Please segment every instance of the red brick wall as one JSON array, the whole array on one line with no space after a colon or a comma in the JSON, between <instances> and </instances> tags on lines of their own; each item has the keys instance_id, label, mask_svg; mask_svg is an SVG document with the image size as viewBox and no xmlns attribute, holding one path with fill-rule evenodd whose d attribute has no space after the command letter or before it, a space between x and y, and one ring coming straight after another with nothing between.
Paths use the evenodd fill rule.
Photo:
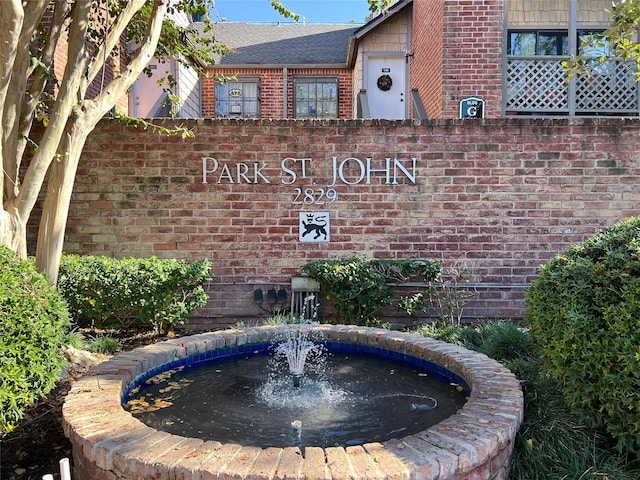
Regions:
<instances>
[{"instance_id":1,"label":"red brick wall","mask_svg":"<svg viewBox=\"0 0 640 480\"><path fill-rule=\"evenodd\" d=\"M459 118L459 101L465 97L474 96L482 98L486 101L485 118L499 118L502 114L502 69L504 0L461 0L457 2L445 2L444 15L444 29L443 36L444 42L443 55L446 60L443 71L443 113L441 118Z\"/></svg>"},{"instance_id":2,"label":"red brick wall","mask_svg":"<svg viewBox=\"0 0 640 480\"><path fill-rule=\"evenodd\" d=\"M149 256L211 259L215 278L210 286L211 301L191 322L198 326L239 321L253 322L264 313L253 301L253 289L288 288L291 279L308 259L364 255L387 258L429 258L441 260L447 265L465 261L473 270L480 297L465 313L472 317L520 317L523 313L523 292L536 275L539 266L574 242L581 241L603 227L640 212L640 121L625 119L518 119L477 121L433 120L427 122L358 120L305 121L287 120L180 120L196 132L196 139L166 137L104 120L88 140L79 168L64 251L113 256ZM341 162L348 157L373 158L373 167L381 168L387 156L405 163L416 157L415 184L404 174L397 175L398 184L388 183L380 172L372 172L371 183L355 183L355 160L342 170L351 185L340 182L333 187L338 199L330 204L296 204L296 188L313 190L315 194L333 182L331 165L334 155ZM299 215L300 211L329 211L331 216L330 243L299 242ZM298 162L296 182L280 166L286 157L311 158L303 180ZM219 163L218 173L208 175L208 183L202 183L202 157L215 157ZM248 165L246 177L236 176L239 162Z\"/></svg>"},{"instance_id":3,"label":"red brick wall","mask_svg":"<svg viewBox=\"0 0 640 480\"><path fill-rule=\"evenodd\" d=\"M201 95L202 103L201 107L202 111L202 116L205 118L213 118L215 115L215 84L214 80L205 77L201 77L200 83L201 87Z\"/></svg>"},{"instance_id":4,"label":"red brick wall","mask_svg":"<svg viewBox=\"0 0 640 480\"><path fill-rule=\"evenodd\" d=\"M256 76L260 78L261 118L279 119L284 118L284 69L249 69L227 70L219 72L227 76ZM287 68L287 117L292 119L294 115L293 108L293 93L294 77L299 76L318 76L337 77L339 84L339 118L352 118L352 71L346 68L324 69L303 69ZM202 79L203 97L203 115L207 118L215 118L215 107L214 88L215 78L212 69L210 77Z\"/></svg>"},{"instance_id":5,"label":"red brick wall","mask_svg":"<svg viewBox=\"0 0 640 480\"><path fill-rule=\"evenodd\" d=\"M411 60L410 68L411 88L417 88L429 118L441 118L443 110L443 90L442 75L444 66L443 61L443 40L444 0L436 0L432 1L414 1L413 6L412 45L413 58Z\"/></svg>"}]
</instances>

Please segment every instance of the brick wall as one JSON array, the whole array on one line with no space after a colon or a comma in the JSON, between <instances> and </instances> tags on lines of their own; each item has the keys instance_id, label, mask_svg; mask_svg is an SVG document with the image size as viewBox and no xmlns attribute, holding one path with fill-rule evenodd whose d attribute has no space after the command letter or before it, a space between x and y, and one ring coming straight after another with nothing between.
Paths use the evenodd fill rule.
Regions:
<instances>
[{"instance_id":1,"label":"brick wall","mask_svg":"<svg viewBox=\"0 0 640 480\"><path fill-rule=\"evenodd\" d=\"M524 311L523 294L540 265L570 245L623 218L640 213L640 121L625 119L545 119L396 121L350 120L311 121L265 120L180 120L195 131L196 139L166 137L104 120L89 138L79 168L65 243L65 251L114 256L149 256L211 259L215 278L208 287L211 301L191 319L194 327L252 321L269 314L253 302L254 289L287 288L306 260L361 255L389 258L429 258L441 260L448 266L461 261L472 267L480 297L465 313L471 317L521 317ZM300 242L299 213L330 212L330 242ZM207 183L203 183L203 156L217 159L217 171L209 160ZM386 157L399 159L396 168L383 173ZM360 174L371 157L370 183ZM337 198L327 204L327 185ZM334 181L333 156L339 173ZM396 312L386 312L392 320Z\"/></svg>"},{"instance_id":2,"label":"brick wall","mask_svg":"<svg viewBox=\"0 0 640 480\"><path fill-rule=\"evenodd\" d=\"M481 97L486 101L485 118L499 118L502 114L502 69L504 0L463 0L458 2L446 2L444 7L443 56L446 60L443 70L443 118L457 118L459 114L459 103L461 99L471 96Z\"/></svg>"},{"instance_id":3,"label":"brick wall","mask_svg":"<svg viewBox=\"0 0 640 480\"><path fill-rule=\"evenodd\" d=\"M442 118L443 105L442 96L443 87L442 74L444 66L443 57L443 38L444 0L426 2L414 1L412 32L412 49L413 57L410 64L410 72L411 88L417 88L426 110L429 118Z\"/></svg>"}]
</instances>

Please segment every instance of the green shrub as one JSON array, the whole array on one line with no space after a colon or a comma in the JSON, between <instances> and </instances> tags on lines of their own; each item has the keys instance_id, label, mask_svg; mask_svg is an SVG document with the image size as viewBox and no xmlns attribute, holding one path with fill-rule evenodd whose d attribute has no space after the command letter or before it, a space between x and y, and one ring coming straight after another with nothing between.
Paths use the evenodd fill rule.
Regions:
<instances>
[{"instance_id":1,"label":"green shrub","mask_svg":"<svg viewBox=\"0 0 640 480\"><path fill-rule=\"evenodd\" d=\"M617 449L640 452L640 217L634 217L600 232L583 242L571 246L540 269L540 276L533 284L526 297L528 309L527 317L533 338L540 347L542 359L552 375L558 380L565 400L582 421L593 427L604 427L618 442Z\"/></svg>"},{"instance_id":2,"label":"green shrub","mask_svg":"<svg viewBox=\"0 0 640 480\"><path fill-rule=\"evenodd\" d=\"M438 277L441 267L439 261L404 259L399 260L352 257L353 258L318 260L308 262L302 267L302 271L319 282L324 296L337 310L343 321L351 324L374 325L378 322L375 315L378 310L391 304L395 293L392 283L401 283L413 276L419 277L422 281L429 282Z\"/></svg>"},{"instance_id":3,"label":"green shrub","mask_svg":"<svg viewBox=\"0 0 640 480\"><path fill-rule=\"evenodd\" d=\"M101 328L138 326L151 327L158 332L163 332L166 327L172 327L183 322L194 309L205 305L207 297L203 287L204 282L210 279L210 262L204 259L190 264L184 260L151 258L141 259L128 258L120 260L107 257L64 255L61 263L58 287L68 304L70 313L79 324Z\"/></svg>"},{"instance_id":4,"label":"green shrub","mask_svg":"<svg viewBox=\"0 0 640 480\"><path fill-rule=\"evenodd\" d=\"M483 325L482 332L483 341L477 350L500 362L504 362L516 360L521 358L528 359L535 355L534 350L533 341L529 333L524 329L513 322L509 321L497 321Z\"/></svg>"},{"instance_id":5,"label":"green shrub","mask_svg":"<svg viewBox=\"0 0 640 480\"><path fill-rule=\"evenodd\" d=\"M435 278L429 281L429 288L412 296L404 297L399 301L399 308L410 315L416 315L422 312L433 313L440 322L446 322L459 327L462 323L463 312L467 304L478 295L476 289L470 285L473 274L471 267L458 263L452 266L448 267Z\"/></svg>"},{"instance_id":6,"label":"green shrub","mask_svg":"<svg viewBox=\"0 0 640 480\"><path fill-rule=\"evenodd\" d=\"M513 372L521 382L525 403L524 418L515 442L513 455L510 460L510 478L521 480L603 479L632 480L640 478L640 471L626 455L611 451L610 446L598 431L581 426L565 403L556 381L544 372L527 330L507 321L498 321L466 326L456 326L448 322L441 322L418 326L413 331L426 337L439 339L467 347L473 350L497 355L497 359Z\"/></svg>"},{"instance_id":7,"label":"green shrub","mask_svg":"<svg viewBox=\"0 0 640 480\"><path fill-rule=\"evenodd\" d=\"M122 345L117 339L112 337L108 335L100 335L91 339L88 346L90 352L111 355L113 355L118 352L122 349Z\"/></svg>"},{"instance_id":8,"label":"green shrub","mask_svg":"<svg viewBox=\"0 0 640 480\"><path fill-rule=\"evenodd\" d=\"M45 395L54 387L58 373L64 365L64 357L61 352L70 324L68 312L64 301L44 275L38 273L31 262L22 261L11 251L5 247L0 247L0 436L12 430L23 415L23 409Z\"/></svg>"}]
</instances>

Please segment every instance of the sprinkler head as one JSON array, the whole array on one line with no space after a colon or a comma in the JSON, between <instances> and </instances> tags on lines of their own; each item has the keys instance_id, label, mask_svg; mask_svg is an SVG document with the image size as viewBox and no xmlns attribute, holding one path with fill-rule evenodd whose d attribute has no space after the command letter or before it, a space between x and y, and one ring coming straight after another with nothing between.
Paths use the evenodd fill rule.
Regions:
<instances>
[{"instance_id":1,"label":"sprinkler head","mask_svg":"<svg viewBox=\"0 0 640 480\"><path fill-rule=\"evenodd\" d=\"M297 443L301 441L301 430L302 422L299 420L295 420L291 422L292 432L294 439Z\"/></svg>"}]
</instances>

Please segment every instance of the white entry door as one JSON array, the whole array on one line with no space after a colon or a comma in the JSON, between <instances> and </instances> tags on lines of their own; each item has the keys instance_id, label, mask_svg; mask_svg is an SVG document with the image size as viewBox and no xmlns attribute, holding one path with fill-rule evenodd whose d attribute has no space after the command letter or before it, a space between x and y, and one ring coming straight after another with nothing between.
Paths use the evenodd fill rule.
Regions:
<instances>
[{"instance_id":1,"label":"white entry door","mask_svg":"<svg viewBox=\"0 0 640 480\"><path fill-rule=\"evenodd\" d=\"M401 119L407 118L408 113L407 102L407 95L405 89L406 63L403 56L368 56L366 68L367 72L366 89L370 118Z\"/></svg>"}]
</instances>

